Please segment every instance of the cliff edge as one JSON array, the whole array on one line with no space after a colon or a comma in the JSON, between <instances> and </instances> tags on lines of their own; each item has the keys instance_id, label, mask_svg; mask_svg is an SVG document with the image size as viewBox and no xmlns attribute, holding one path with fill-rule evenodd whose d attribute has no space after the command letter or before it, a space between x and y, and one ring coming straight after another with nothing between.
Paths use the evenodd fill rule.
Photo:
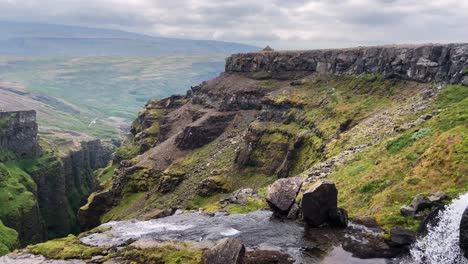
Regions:
<instances>
[{"instance_id":1,"label":"cliff edge","mask_svg":"<svg viewBox=\"0 0 468 264\"><path fill-rule=\"evenodd\" d=\"M267 78L288 79L302 77L312 73L348 75L359 74L382 74L387 77L393 77L421 82L442 82L451 84L458 83L468 85L468 74L464 71L468 65L468 44L428 44L424 45L402 45L367 47L361 47L345 49L314 50L306 51L268 51L253 53L243 53L233 55L226 59L225 71L229 73L249 73L258 78Z\"/></svg>"}]
</instances>

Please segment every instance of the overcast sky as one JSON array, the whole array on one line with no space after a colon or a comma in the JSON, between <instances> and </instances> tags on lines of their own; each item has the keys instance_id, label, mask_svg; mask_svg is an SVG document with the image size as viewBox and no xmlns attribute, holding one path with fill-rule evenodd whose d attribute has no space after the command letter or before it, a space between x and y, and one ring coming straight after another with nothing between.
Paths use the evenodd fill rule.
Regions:
<instances>
[{"instance_id":1,"label":"overcast sky","mask_svg":"<svg viewBox=\"0 0 468 264\"><path fill-rule=\"evenodd\" d=\"M154 35L183 38L220 40L241 42L263 46L268 44L277 49L302 49L397 43L451 42L468 42L468 0L282 0L102 0L0 0L0 20L51 23L117 29Z\"/></svg>"}]
</instances>

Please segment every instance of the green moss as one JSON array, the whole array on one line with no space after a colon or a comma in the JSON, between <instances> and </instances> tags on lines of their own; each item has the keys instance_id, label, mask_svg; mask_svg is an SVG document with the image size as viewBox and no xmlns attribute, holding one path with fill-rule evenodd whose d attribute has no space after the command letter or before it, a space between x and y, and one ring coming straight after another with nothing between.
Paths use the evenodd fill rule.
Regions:
<instances>
[{"instance_id":1,"label":"green moss","mask_svg":"<svg viewBox=\"0 0 468 264\"><path fill-rule=\"evenodd\" d=\"M18 228L23 219L33 208L37 206L37 202L34 194L36 191L36 186L30 175L23 171L15 162L11 161L5 163L0 163L0 187L0 218L4 223L8 223L12 228Z\"/></svg>"},{"instance_id":2,"label":"green moss","mask_svg":"<svg viewBox=\"0 0 468 264\"><path fill-rule=\"evenodd\" d=\"M18 233L13 229L7 227L3 224L1 220L0 221L0 256L4 255L8 253L19 245L18 240Z\"/></svg>"},{"instance_id":3,"label":"green moss","mask_svg":"<svg viewBox=\"0 0 468 264\"><path fill-rule=\"evenodd\" d=\"M6 131L7 127L6 127L10 120L16 117L16 113L12 113L2 118L0 118L0 136L4 134Z\"/></svg>"},{"instance_id":4,"label":"green moss","mask_svg":"<svg viewBox=\"0 0 468 264\"><path fill-rule=\"evenodd\" d=\"M114 154L114 160L116 160L118 162L124 160L128 160L133 158L139 154L139 147L137 144L129 142L127 142L117 149L115 153Z\"/></svg>"},{"instance_id":5,"label":"green moss","mask_svg":"<svg viewBox=\"0 0 468 264\"><path fill-rule=\"evenodd\" d=\"M268 208L266 201L263 199L259 199L247 198L247 203L246 205L242 205L234 204L229 205L225 208L227 212L231 213L232 214L244 214L252 212L259 210Z\"/></svg>"},{"instance_id":6,"label":"green moss","mask_svg":"<svg viewBox=\"0 0 468 264\"><path fill-rule=\"evenodd\" d=\"M126 248L120 252L118 254L128 260L132 263L143 263L166 264L202 264L202 251L193 249L188 246L188 244L181 242L175 242L172 244L167 243L155 248L148 248L144 249L134 248L130 246Z\"/></svg>"},{"instance_id":7,"label":"green moss","mask_svg":"<svg viewBox=\"0 0 468 264\"><path fill-rule=\"evenodd\" d=\"M108 249L105 247L98 247L88 246L80 242L78 238L73 235L66 236L68 237L48 241L48 242L38 244L30 246L28 246L28 249L35 254L39 254L52 259L89 259L96 255L102 254L102 252Z\"/></svg>"}]
</instances>

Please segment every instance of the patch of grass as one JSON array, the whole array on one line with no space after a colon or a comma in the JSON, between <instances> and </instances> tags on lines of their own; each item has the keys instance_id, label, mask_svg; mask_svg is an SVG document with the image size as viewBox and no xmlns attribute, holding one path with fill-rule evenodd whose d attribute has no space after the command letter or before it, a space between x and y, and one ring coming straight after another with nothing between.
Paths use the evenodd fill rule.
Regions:
<instances>
[{"instance_id":1,"label":"patch of grass","mask_svg":"<svg viewBox=\"0 0 468 264\"><path fill-rule=\"evenodd\" d=\"M247 198L247 204L243 206L242 205L234 204L229 205L224 209L231 214L244 214L252 212L259 210L268 208L268 206L265 200L263 199L259 199Z\"/></svg>"},{"instance_id":2,"label":"patch of grass","mask_svg":"<svg viewBox=\"0 0 468 264\"><path fill-rule=\"evenodd\" d=\"M129 211L136 201L143 197L146 193L142 192L140 193L126 193L117 206L113 207L112 209L101 216L101 223L105 223L111 220L123 219L127 219L131 217L131 215L127 213L128 209Z\"/></svg>"},{"instance_id":3,"label":"patch of grass","mask_svg":"<svg viewBox=\"0 0 468 264\"><path fill-rule=\"evenodd\" d=\"M423 128L413 133L407 132L402 135L396 139L388 142L386 145L386 148L388 152L388 154L392 155L397 153L401 151L401 150L410 146L416 141L430 134L432 130L429 128Z\"/></svg>"},{"instance_id":4,"label":"patch of grass","mask_svg":"<svg viewBox=\"0 0 468 264\"><path fill-rule=\"evenodd\" d=\"M13 229L6 227L0 219L0 256L2 256L8 253L14 249L19 245L18 240L18 233Z\"/></svg>"},{"instance_id":5,"label":"patch of grass","mask_svg":"<svg viewBox=\"0 0 468 264\"><path fill-rule=\"evenodd\" d=\"M28 246L28 249L35 254L39 254L52 259L89 259L96 255L102 254L102 252L108 249L105 247L95 247L86 245L81 243L77 237L73 235L69 235L69 236L34 245Z\"/></svg>"},{"instance_id":6,"label":"patch of grass","mask_svg":"<svg viewBox=\"0 0 468 264\"><path fill-rule=\"evenodd\" d=\"M0 163L0 218L4 223L9 225L12 228L19 230L21 224L30 211L36 209L37 203L34 193L36 193L36 185L29 174L25 173L13 160L6 163Z\"/></svg>"},{"instance_id":7,"label":"patch of grass","mask_svg":"<svg viewBox=\"0 0 468 264\"><path fill-rule=\"evenodd\" d=\"M118 148L114 154L114 160L117 162L119 162L123 160L128 160L133 158L139 154L139 146L136 144L129 142L127 142Z\"/></svg>"},{"instance_id":8,"label":"patch of grass","mask_svg":"<svg viewBox=\"0 0 468 264\"><path fill-rule=\"evenodd\" d=\"M174 242L171 244L167 243L155 248L148 248L144 249L134 248L130 246L126 248L120 252L118 254L128 260L132 263L143 263L166 264L202 264L202 251L190 248L188 244L181 242Z\"/></svg>"}]
</instances>

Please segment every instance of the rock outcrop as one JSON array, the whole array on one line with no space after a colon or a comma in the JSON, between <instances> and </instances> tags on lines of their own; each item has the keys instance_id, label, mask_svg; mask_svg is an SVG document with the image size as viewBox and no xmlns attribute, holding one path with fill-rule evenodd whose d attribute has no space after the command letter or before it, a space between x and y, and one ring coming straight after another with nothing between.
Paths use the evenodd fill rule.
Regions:
<instances>
[{"instance_id":1,"label":"rock outcrop","mask_svg":"<svg viewBox=\"0 0 468 264\"><path fill-rule=\"evenodd\" d=\"M321 73L345 75L369 73L379 73L386 76L422 82L432 82L457 83L468 85L468 75L465 71L468 67L468 44L427 44L425 45L408 45L363 47L344 49L316 50L306 51L285 51L236 54L229 57L226 63L225 71L229 73L252 73L259 78L266 78L289 79L299 78L312 73Z\"/></svg>"},{"instance_id":2,"label":"rock outcrop","mask_svg":"<svg viewBox=\"0 0 468 264\"><path fill-rule=\"evenodd\" d=\"M30 111L22 111L0 112L0 148L9 150L16 154L17 156L27 158L33 158L38 156L40 152L40 148L38 144L38 126L36 122L36 112L32 110Z\"/></svg>"},{"instance_id":3,"label":"rock outcrop","mask_svg":"<svg viewBox=\"0 0 468 264\"><path fill-rule=\"evenodd\" d=\"M390 240L393 245L398 246L408 246L415 242L416 240L416 233L410 230L398 227L391 229L390 234Z\"/></svg>"}]
</instances>

